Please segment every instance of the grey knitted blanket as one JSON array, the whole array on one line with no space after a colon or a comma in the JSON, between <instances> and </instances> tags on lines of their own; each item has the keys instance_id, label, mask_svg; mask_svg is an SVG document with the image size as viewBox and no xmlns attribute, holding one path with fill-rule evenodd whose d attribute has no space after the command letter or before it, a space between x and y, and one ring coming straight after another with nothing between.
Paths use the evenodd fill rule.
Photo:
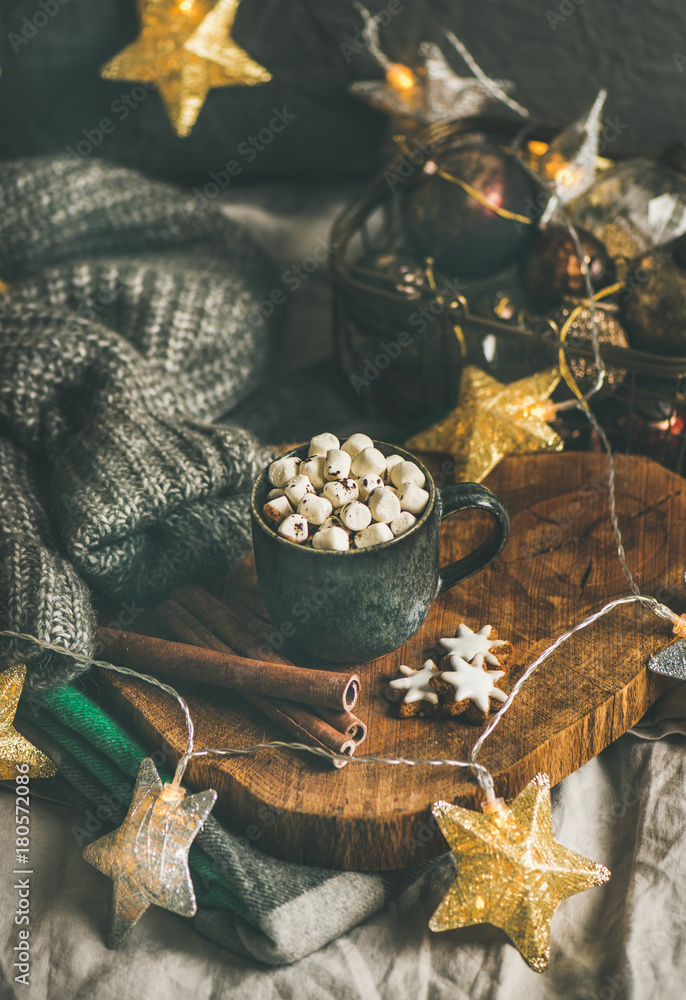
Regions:
<instances>
[{"instance_id":1,"label":"grey knitted blanket","mask_svg":"<svg viewBox=\"0 0 686 1000\"><path fill-rule=\"evenodd\" d=\"M61 158L0 163L0 275L11 287L0 296L0 627L26 632L79 652L91 653L94 625L90 589L106 599L138 606L198 572L236 564L249 550L248 489L269 455L251 435L236 427L212 424L256 388L266 364L271 333L257 306L273 287L272 265L241 228L213 208L197 209L184 194L116 166ZM42 654L22 643L20 653L29 666L28 689L57 685L81 669L66 657ZM18 655L15 643L1 641L0 663Z\"/></svg>"}]
</instances>

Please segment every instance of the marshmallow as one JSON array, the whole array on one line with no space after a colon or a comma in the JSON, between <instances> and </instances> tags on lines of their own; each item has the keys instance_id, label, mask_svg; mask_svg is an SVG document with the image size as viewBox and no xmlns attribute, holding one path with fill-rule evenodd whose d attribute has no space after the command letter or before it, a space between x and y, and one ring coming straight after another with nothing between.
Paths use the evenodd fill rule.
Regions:
<instances>
[{"instance_id":1,"label":"marshmallow","mask_svg":"<svg viewBox=\"0 0 686 1000\"><path fill-rule=\"evenodd\" d=\"M308 457L319 456L325 457L328 451L334 449L339 449L340 445L339 440L333 434L327 433L323 433L313 437L310 442Z\"/></svg>"},{"instance_id":2,"label":"marshmallow","mask_svg":"<svg viewBox=\"0 0 686 1000\"><path fill-rule=\"evenodd\" d=\"M416 523L417 519L413 514L408 511L404 511L390 523L391 530L394 536L397 537L403 534L407 531Z\"/></svg>"},{"instance_id":3,"label":"marshmallow","mask_svg":"<svg viewBox=\"0 0 686 1000\"><path fill-rule=\"evenodd\" d=\"M267 503L263 506L262 511L263 516L269 525L275 528L289 515L294 512L287 497L283 495Z\"/></svg>"},{"instance_id":4,"label":"marshmallow","mask_svg":"<svg viewBox=\"0 0 686 1000\"><path fill-rule=\"evenodd\" d=\"M382 453L377 449L373 447L367 447L360 452L353 460L351 468L352 475L358 478L371 474L381 475L386 467L386 460Z\"/></svg>"},{"instance_id":5,"label":"marshmallow","mask_svg":"<svg viewBox=\"0 0 686 1000\"><path fill-rule=\"evenodd\" d=\"M334 508L338 508L358 498L358 485L355 479L348 478L330 482L325 485L322 493L322 497L327 499Z\"/></svg>"},{"instance_id":6,"label":"marshmallow","mask_svg":"<svg viewBox=\"0 0 686 1000\"><path fill-rule=\"evenodd\" d=\"M382 478L375 474L368 474L359 479L358 482L359 496L362 501L366 501L373 490L384 486L384 482Z\"/></svg>"},{"instance_id":7,"label":"marshmallow","mask_svg":"<svg viewBox=\"0 0 686 1000\"><path fill-rule=\"evenodd\" d=\"M338 449L332 449L327 452L324 467L325 478L329 481L340 480L347 478L350 472L351 464L351 459L350 455L343 451Z\"/></svg>"},{"instance_id":8,"label":"marshmallow","mask_svg":"<svg viewBox=\"0 0 686 1000\"><path fill-rule=\"evenodd\" d=\"M310 481L315 490L321 490L325 483L324 467L325 463L325 456L320 455L309 458L302 462L298 470L299 474L306 475Z\"/></svg>"},{"instance_id":9,"label":"marshmallow","mask_svg":"<svg viewBox=\"0 0 686 1000\"><path fill-rule=\"evenodd\" d=\"M337 514L331 514L321 525L318 530L320 531L328 528L335 527L348 531L341 519Z\"/></svg>"},{"instance_id":10,"label":"marshmallow","mask_svg":"<svg viewBox=\"0 0 686 1000\"><path fill-rule=\"evenodd\" d=\"M308 537L308 522L306 518L298 513L292 513L281 522L278 529L278 534L282 537L290 541L300 544L306 541Z\"/></svg>"},{"instance_id":11,"label":"marshmallow","mask_svg":"<svg viewBox=\"0 0 686 1000\"><path fill-rule=\"evenodd\" d=\"M314 488L306 475L298 474L287 483L284 491L286 496L292 505L296 507L305 495L315 493Z\"/></svg>"},{"instance_id":12,"label":"marshmallow","mask_svg":"<svg viewBox=\"0 0 686 1000\"><path fill-rule=\"evenodd\" d=\"M392 540L394 536L388 525L384 523L374 523L362 531L355 535L355 546L358 548L368 547Z\"/></svg>"},{"instance_id":13,"label":"marshmallow","mask_svg":"<svg viewBox=\"0 0 686 1000\"><path fill-rule=\"evenodd\" d=\"M314 549L322 549L336 551L347 551L350 546L348 534L343 528L333 526L328 528L320 528L314 536L312 544Z\"/></svg>"},{"instance_id":14,"label":"marshmallow","mask_svg":"<svg viewBox=\"0 0 686 1000\"><path fill-rule=\"evenodd\" d=\"M264 520L283 537L291 541L330 551L347 551L351 545L362 548L388 542L410 530L429 503L430 491L425 489L426 477L418 465L396 454L385 457L366 434L354 433L341 446L334 434L324 433L312 437L306 461L289 455L276 460L269 466L268 475L271 486L262 509Z\"/></svg>"},{"instance_id":15,"label":"marshmallow","mask_svg":"<svg viewBox=\"0 0 686 1000\"><path fill-rule=\"evenodd\" d=\"M398 489L398 497L402 509L416 515L421 514L424 510L429 500L430 493L414 483L405 483Z\"/></svg>"},{"instance_id":16,"label":"marshmallow","mask_svg":"<svg viewBox=\"0 0 686 1000\"><path fill-rule=\"evenodd\" d=\"M309 523L315 525L321 525L329 516L332 512L332 503L325 497L321 497L314 494L306 494L298 505L297 513L304 516Z\"/></svg>"},{"instance_id":17,"label":"marshmallow","mask_svg":"<svg viewBox=\"0 0 686 1000\"><path fill-rule=\"evenodd\" d=\"M370 525L372 518L369 508L364 504L355 500L345 505L340 511L340 518L344 527L354 532L361 531Z\"/></svg>"},{"instance_id":18,"label":"marshmallow","mask_svg":"<svg viewBox=\"0 0 686 1000\"><path fill-rule=\"evenodd\" d=\"M416 464L406 461L402 461L394 465L391 475L391 480L394 485L399 488L406 483L411 483L415 484L419 487L423 487L425 483L425 478L424 474Z\"/></svg>"},{"instance_id":19,"label":"marshmallow","mask_svg":"<svg viewBox=\"0 0 686 1000\"><path fill-rule=\"evenodd\" d=\"M386 469L383 477L384 481L387 485L391 483L391 474L394 467L404 461L401 455L394 454L386 458Z\"/></svg>"},{"instance_id":20,"label":"marshmallow","mask_svg":"<svg viewBox=\"0 0 686 1000\"><path fill-rule=\"evenodd\" d=\"M365 434L361 433L355 433L348 438L342 446L342 450L350 455L352 460L362 451L367 448L373 448L373 440Z\"/></svg>"},{"instance_id":21,"label":"marshmallow","mask_svg":"<svg viewBox=\"0 0 686 1000\"><path fill-rule=\"evenodd\" d=\"M270 465L268 474L269 480L274 487L285 487L288 482L298 474L301 459L296 457L285 457L275 461Z\"/></svg>"},{"instance_id":22,"label":"marshmallow","mask_svg":"<svg viewBox=\"0 0 686 1000\"><path fill-rule=\"evenodd\" d=\"M368 498L368 505L374 520L378 522L389 523L399 516L401 512L401 504L399 499L391 489L386 487L380 487L373 491Z\"/></svg>"}]
</instances>

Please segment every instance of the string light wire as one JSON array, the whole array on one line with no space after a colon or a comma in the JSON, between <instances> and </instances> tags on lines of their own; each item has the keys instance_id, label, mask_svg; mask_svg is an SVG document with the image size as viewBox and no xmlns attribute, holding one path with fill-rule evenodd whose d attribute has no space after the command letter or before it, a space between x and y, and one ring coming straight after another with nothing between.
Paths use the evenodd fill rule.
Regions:
<instances>
[{"instance_id":1,"label":"string light wire","mask_svg":"<svg viewBox=\"0 0 686 1000\"><path fill-rule=\"evenodd\" d=\"M176 701L183 714L187 734L186 748L177 765L173 783L179 786L190 760L210 755L225 756L250 755L264 749L282 749L303 752L327 759L343 759L348 763L400 766L446 766L471 769L489 804L496 801L493 776L485 766L477 762L477 757L485 742L497 727L516 699L521 689L537 669L574 635L596 622L619 606L638 603L660 617L675 624L681 620L679 616L655 598L642 593L628 565L616 504L616 471L612 447L605 431L588 403L603 386L607 371L600 349L594 301L616 290L615 285L594 294L584 253L576 228L566 214L560 213L569 232L579 259L587 296L581 307L588 307L590 314L590 333L597 372L594 384L585 395L580 392L566 362L565 353L569 346L564 336L560 338L561 373L576 398L555 405L555 411L576 407L585 415L603 445L608 461L608 507L619 560L632 594L611 601L561 634L527 667L498 711L489 722L473 746L468 760L445 758L415 758L362 755L350 757L324 748L276 740L259 743L244 747L204 748L197 751L194 747L194 727L188 703L175 689L154 677L73 651L30 635L10 630L0 630L0 635L27 641L37 646L69 657L82 664L116 672L151 684L166 693ZM374 52L374 30L378 23L361 4L355 4L367 21L367 35ZM461 43L448 32L449 41L461 52ZM481 78L481 71L462 53L475 74ZM552 196L552 189L543 181Z\"/></svg>"}]
</instances>

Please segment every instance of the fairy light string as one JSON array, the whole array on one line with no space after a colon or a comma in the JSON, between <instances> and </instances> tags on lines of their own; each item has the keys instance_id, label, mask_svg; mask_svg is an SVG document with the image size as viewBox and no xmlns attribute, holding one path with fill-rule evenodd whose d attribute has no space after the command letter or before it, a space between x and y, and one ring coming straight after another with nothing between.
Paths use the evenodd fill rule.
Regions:
<instances>
[{"instance_id":1,"label":"fairy light string","mask_svg":"<svg viewBox=\"0 0 686 1000\"><path fill-rule=\"evenodd\" d=\"M585 415L603 445L608 461L608 507L619 560L632 594L616 598L562 633L525 669L502 706L488 723L472 747L468 760L445 758L416 758L369 755L347 756L324 748L277 740L260 742L249 746L195 749L193 721L188 704L177 690L154 677L73 651L28 634L12 630L0 630L0 636L23 640L43 649L67 656L89 668L96 667L131 677L157 687L175 700L182 712L186 729L186 748L177 765L171 788L179 790L189 762L193 759L210 755L225 756L250 755L264 749L281 749L306 753L326 759L344 760L349 764L382 764L392 766L444 766L470 769L485 796L485 807L497 803L492 773L476 760L484 744L500 723L531 676L568 640L620 606L637 603L672 624L675 635L686 635L686 615L678 615L654 597L642 593L628 565L618 516L616 498L616 471L612 448L606 433L588 402L603 386L607 372L601 353L594 304L622 288L621 282L594 293L585 257L577 231L566 214L560 213L574 243L584 280L587 298L574 309L562 327L559 336L559 357L560 371L574 398L554 405L555 412L575 407ZM582 308L588 308L590 313L590 334L597 371L595 383L585 395L579 388L566 361L567 333ZM426 261L432 291L437 291L431 260Z\"/></svg>"},{"instance_id":2,"label":"fairy light string","mask_svg":"<svg viewBox=\"0 0 686 1000\"><path fill-rule=\"evenodd\" d=\"M381 16L380 12L374 15L360 2L356 2L352 5L359 13L364 23L363 35L366 41L369 50L381 67L387 70L391 68L392 64L390 59L386 56L381 47L379 36L379 23Z\"/></svg>"},{"instance_id":3,"label":"fairy light string","mask_svg":"<svg viewBox=\"0 0 686 1000\"><path fill-rule=\"evenodd\" d=\"M500 101L525 119L529 119L531 115L529 110L511 97L492 79L482 70L466 47L451 30L444 30L445 37L460 55L479 81L492 95L495 99Z\"/></svg>"}]
</instances>

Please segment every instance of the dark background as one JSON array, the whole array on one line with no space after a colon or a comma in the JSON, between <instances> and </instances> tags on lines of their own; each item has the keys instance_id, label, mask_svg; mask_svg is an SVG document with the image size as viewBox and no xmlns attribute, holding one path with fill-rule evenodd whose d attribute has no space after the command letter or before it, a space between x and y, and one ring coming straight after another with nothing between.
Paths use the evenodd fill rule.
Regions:
<instances>
[{"instance_id":1,"label":"dark background","mask_svg":"<svg viewBox=\"0 0 686 1000\"><path fill-rule=\"evenodd\" d=\"M564 124L590 104L601 84L609 89L605 119L614 150L635 151L667 144L686 134L686 1L676 0L401 0L403 8L382 31L382 42L389 57L409 61L421 40L441 41L441 25L453 28L488 74L515 81L515 97L545 123ZM242 0L235 26L235 39L274 74L271 84L253 88L226 88L212 91L190 138L176 138L156 92L152 92L95 151L161 176L189 181L203 178L236 155L236 146L267 123L275 106L298 115L275 143L244 168L241 178L362 173L377 167L386 118L345 93L348 82L380 75L378 66L366 50L346 58L340 43L353 41L362 21L349 0ZM25 43L13 46L10 39L41 9L37 0L0 0L0 158L64 151L111 113L111 103L135 84L100 80L97 70L138 34L135 0L71 0ZM443 38L442 47L459 73L469 73ZM369 0L373 10L385 8L384 0Z\"/></svg>"}]
</instances>

